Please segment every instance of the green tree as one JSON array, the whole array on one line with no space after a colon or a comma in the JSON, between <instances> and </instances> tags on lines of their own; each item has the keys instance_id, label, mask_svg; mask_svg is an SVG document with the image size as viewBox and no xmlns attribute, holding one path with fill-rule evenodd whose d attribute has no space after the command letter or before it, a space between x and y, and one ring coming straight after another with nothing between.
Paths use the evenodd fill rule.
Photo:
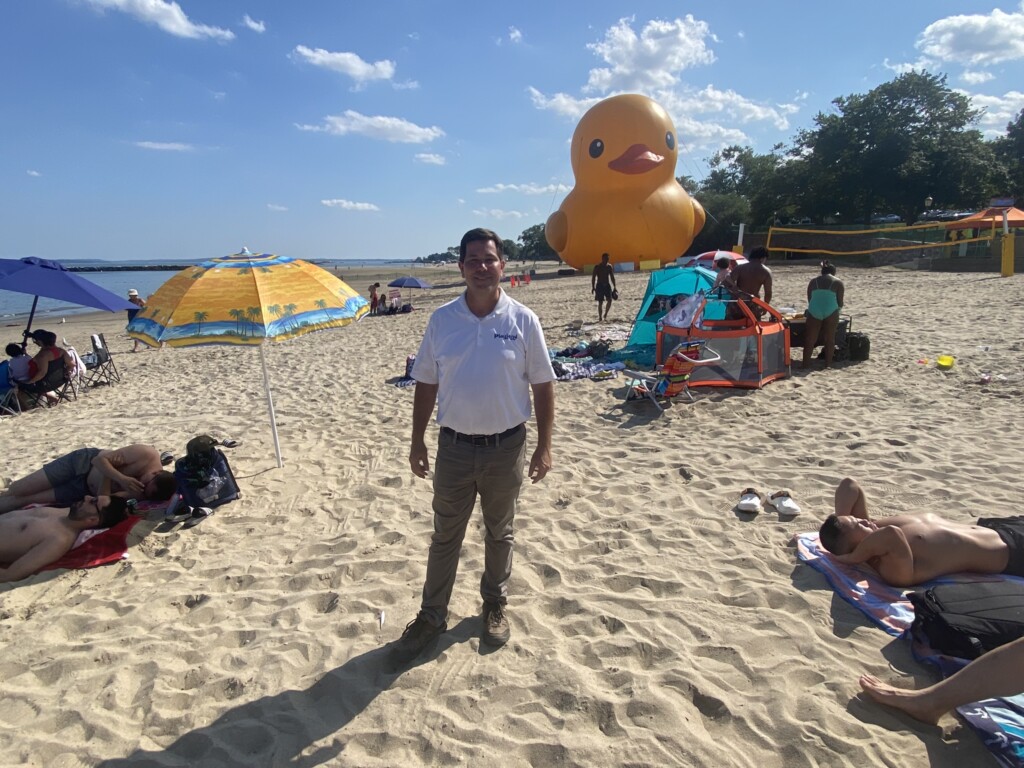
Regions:
<instances>
[{"instance_id":1,"label":"green tree","mask_svg":"<svg viewBox=\"0 0 1024 768\"><path fill-rule=\"evenodd\" d=\"M561 261L558 253L551 248L544 236L545 224L537 224L523 231L518 239L520 245L519 258L528 261Z\"/></svg>"},{"instance_id":2,"label":"green tree","mask_svg":"<svg viewBox=\"0 0 1024 768\"><path fill-rule=\"evenodd\" d=\"M520 247L514 240L506 239L502 241L503 252L506 260L518 260L520 257Z\"/></svg>"},{"instance_id":3,"label":"green tree","mask_svg":"<svg viewBox=\"0 0 1024 768\"><path fill-rule=\"evenodd\" d=\"M792 156L791 178L801 180L805 186L795 202L808 208L811 204L841 212L844 220L867 221L873 212L897 212L912 221L928 196L946 207L979 205L992 185L994 156L979 131L973 128L981 112L971 107L970 98L947 87L945 77L922 72L909 72L864 93L834 99L832 114L819 113L815 118L816 128L799 132Z\"/></svg>"},{"instance_id":4,"label":"green tree","mask_svg":"<svg viewBox=\"0 0 1024 768\"><path fill-rule=\"evenodd\" d=\"M1016 199L1018 207L1024 206L1024 160L1024 110L1022 110L1013 121L1008 124L1006 136L996 139L992 144L993 151L1001 167L1001 177L998 182L998 188L993 189L993 194L999 196L1007 195Z\"/></svg>"}]
</instances>

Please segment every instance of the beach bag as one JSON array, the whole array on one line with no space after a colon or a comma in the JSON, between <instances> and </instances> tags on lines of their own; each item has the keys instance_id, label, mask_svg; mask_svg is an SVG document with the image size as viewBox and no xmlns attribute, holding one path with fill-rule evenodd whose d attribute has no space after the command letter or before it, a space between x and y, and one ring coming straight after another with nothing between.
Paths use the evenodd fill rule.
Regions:
<instances>
[{"instance_id":1,"label":"beach bag","mask_svg":"<svg viewBox=\"0 0 1024 768\"><path fill-rule=\"evenodd\" d=\"M942 584L922 591L909 592L908 597L914 607L915 615L911 630L914 635L927 641L932 648L944 654L964 659L975 659L986 652L1024 636L1024 585L1011 581Z\"/></svg>"},{"instance_id":2,"label":"beach bag","mask_svg":"<svg viewBox=\"0 0 1024 768\"><path fill-rule=\"evenodd\" d=\"M239 498L240 491L225 454L217 447L217 441L208 435L199 435L188 442L185 455L175 462L174 475L178 484L178 492L188 506L213 508Z\"/></svg>"},{"instance_id":3,"label":"beach bag","mask_svg":"<svg viewBox=\"0 0 1024 768\"><path fill-rule=\"evenodd\" d=\"M847 343L850 361L865 361L869 359L870 349L870 340L867 334L859 332L851 332L847 334Z\"/></svg>"}]
</instances>

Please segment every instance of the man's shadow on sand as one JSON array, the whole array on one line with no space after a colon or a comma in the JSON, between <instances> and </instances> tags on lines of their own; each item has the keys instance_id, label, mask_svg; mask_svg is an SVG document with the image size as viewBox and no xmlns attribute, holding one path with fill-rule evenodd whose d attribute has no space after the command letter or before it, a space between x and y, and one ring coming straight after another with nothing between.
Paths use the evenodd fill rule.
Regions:
<instances>
[{"instance_id":1,"label":"man's shadow on sand","mask_svg":"<svg viewBox=\"0 0 1024 768\"><path fill-rule=\"evenodd\" d=\"M97 765L103 768L181 765L195 766L254 765L286 765L298 768L311 768L334 760L346 747L338 740L307 755L302 754L311 744L335 734L359 714L381 693L386 690L406 671L434 661L446 650L479 634L481 618L477 616L466 618L440 636L434 647L408 664L392 668L388 661L388 646L381 646L349 660L339 667L326 673L307 690L288 690L247 703L225 712L213 723L184 734L162 751L137 750L125 757L106 760ZM481 654L492 650L481 646Z\"/></svg>"}]
</instances>

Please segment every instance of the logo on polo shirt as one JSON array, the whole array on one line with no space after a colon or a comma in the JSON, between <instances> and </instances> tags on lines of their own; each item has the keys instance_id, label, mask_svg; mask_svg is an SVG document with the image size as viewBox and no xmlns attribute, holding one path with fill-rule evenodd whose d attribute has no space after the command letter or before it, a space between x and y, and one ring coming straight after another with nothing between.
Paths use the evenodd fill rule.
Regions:
<instances>
[{"instance_id":1,"label":"logo on polo shirt","mask_svg":"<svg viewBox=\"0 0 1024 768\"><path fill-rule=\"evenodd\" d=\"M518 333L500 333L495 330L494 333L494 339L501 339L507 341L513 341L518 339Z\"/></svg>"}]
</instances>

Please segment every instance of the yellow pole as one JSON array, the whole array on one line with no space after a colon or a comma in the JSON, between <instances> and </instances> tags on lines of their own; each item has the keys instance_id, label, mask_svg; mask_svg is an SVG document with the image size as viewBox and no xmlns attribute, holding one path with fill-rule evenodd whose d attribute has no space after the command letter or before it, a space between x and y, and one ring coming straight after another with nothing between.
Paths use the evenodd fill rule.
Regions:
<instances>
[{"instance_id":1,"label":"yellow pole","mask_svg":"<svg viewBox=\"0 0 1024 768\"><path fill-rule=\"evenodd\" d=\"M1004 235L1002 239L1001 268L1001 276L1006 278L1014 275L1014 237L1011 235Z\"/></svg>"},{"instance_id":2,"label":"yellow pole","mask_svg":"<svg viewBox=\"0 0 1024 768\"><path fill-rule=\"evenodd\" d=\"M1014 243L1015 237L1010 233L1008 225L1008 211L1003 211L1003 229L1001 269L1001 277L1008 277L1014 275Z\"/></svg>"}]
</instances>

